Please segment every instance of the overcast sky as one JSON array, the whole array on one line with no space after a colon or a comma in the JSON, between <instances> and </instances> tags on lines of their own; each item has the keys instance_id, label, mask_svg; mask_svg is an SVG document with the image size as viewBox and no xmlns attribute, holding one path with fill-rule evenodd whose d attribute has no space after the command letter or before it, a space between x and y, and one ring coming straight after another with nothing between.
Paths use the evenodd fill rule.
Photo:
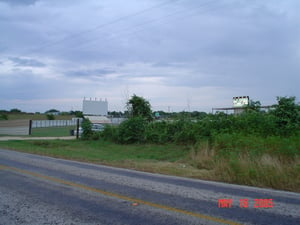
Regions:
<instances>
[{"instance_id":1,"label":"overcast sky","mask_svg":"<svg viewBox=\"0 0 300 225\"><path fill-rule=\"evenodd\" d=\"M101 99L107 99L110 111L123 111L126 99L134 94L141 96L149 100L153 110L174 111L211 111L212 107L232 107L232 97L249 95L252 100L258 100L264 105L276 104L276 96L295 96L300 102L300 0L136 0L0 0L0 109L18 108L28 112L43 112L52 108L63 111L82 110L82 101L84 97Z\"/></svg>"}]
</instances>

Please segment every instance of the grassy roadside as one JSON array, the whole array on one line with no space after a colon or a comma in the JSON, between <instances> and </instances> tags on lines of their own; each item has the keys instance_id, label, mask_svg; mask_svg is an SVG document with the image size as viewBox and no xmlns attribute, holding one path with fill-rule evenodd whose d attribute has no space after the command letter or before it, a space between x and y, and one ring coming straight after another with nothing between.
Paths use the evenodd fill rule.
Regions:
<instances>
[{"instance_id":1,"label":"grassy roadside","mask_svg":"<svg viewBox=\"0 0 300 225\"><path fill-rule=\"evenodd\" d=\"M45 155L60 158L94 163L98 163L120 167L167 174L180 175L184 175L183 171L177 171L177 166L179 170L186 167L183 163L185 158L188 157L189 150L187 147L168 144L166 145L150 145L152 144L144 145L121 145L103 141L92 141L70 140L24 140L20 141L0 141L0 148L4 148L9 149L36 154Z\"/></svg>"},{"instance_id":2,"label":"grassy roadside","mask_svg":"<svg viewBox=\"0 0 300 225\"><path fill-rule=\"evenodd\" d=\"M61 140L27 140L25 141L4 141L0 142L0 148L12 149L30 153L50 156L54 157L101 164L150 172L217 181L278 189L291 191L300 192L300 159L297 157L292 160L286 160L280 155L277 156L266 153L259 155L251 156L247 154L232 155L232 157L216 155L217 147L210 149L206 141L194 146L185 146L170 144L159 145L155 144L142 144L122 145L104 141Z\"/></svg>"}]
</instances>

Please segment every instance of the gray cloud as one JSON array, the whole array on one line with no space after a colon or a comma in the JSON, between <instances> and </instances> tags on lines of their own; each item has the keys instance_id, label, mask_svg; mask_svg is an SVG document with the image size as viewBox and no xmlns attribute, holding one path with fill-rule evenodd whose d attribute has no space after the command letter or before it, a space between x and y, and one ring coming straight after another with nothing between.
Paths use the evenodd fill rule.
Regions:
<instances>
[{"instance_id":1,"label":"gray cloud","mask_svg":"<svg viewBox=\"0 0 300 225\"><path fill-rule=\"evenodd\" d=\"M33 4L38 1L40 0L0 0L0 2L4 2L11 5L29 5Z\"/></svg>"},{"instance_id":2,"label":"gray cloud","mask_svg":"<svg viewBox=\"0 0 300 225\"><path fill-rule=\"evenodd\" d=\"M64 96L70 97L71 93L72 87L68 81L65 81L43 77L36 74L29 70L16 70L11 73L1 77L0 87L1 93L1 98L8 99L19 99L23 100L38 99L61 98ZM10 81L13 80L13 82Z\"/></svg>"},{"instance_id":3,"label":"gray cloud","mask_svg":"<svg viewBox=\"0 0 300 225\"><path fill-rule=\"evenodd\" d=\"M17 82L21 87L27 81L19 76L30 77L30 81L41 98L50 96L42 90L55 90L57 86L56 78L59 74L62 83L81 82L77 89L81 91L78 95L83 96L112 97L117 102L121 102L120 97L108 89L113 86L115 91L127 86L139 91L146 97L169 90L169 98L158 98L156 105L166 105L170 101L176 102L171 98L177 94L185 95L184 91L190 91L197 95L203 95L202 88L216 87L215 91L204 94L202 102L211 102L217 98L220 102L227 99L231 100L233 94L252 94L259 100L273 101L277 95L294 95L300 97L300 91L298 87L300 70L299 62L300 58L300 1L295 0L277 1L246 1L242 0L198 1L190 0L174 2L137 15L114 22L118 18L135 13L162 2L162 0L128 0L124 6L123 0L108 1L89 0L83 1L40 0L39 4L24 7L37 1L6 1L10 5L0 4L1 17L0 30L1 34L0 53L1 68L0 76L11 70L11 76L6 78L6 87L13 91ZM43 67L43 76L48 78L39 84L34 82L38 74L25 73L22 67L26 67L34 72L39 71L29 67ZM64 89L63 96L72 96L74 92L73 83L69 83L71 88ZM63 94L53 91L50 97L62 97ZM226 94L220 92L219 90L227 90ZM7 63L7 55L12 63ZM11 7L12 4L23 7ZM103 85L100 91L97 85ZM180 11L172 16L167 15ZM15 94L11 91L10 96Z\"/></svg>"},{"instance_id":4,"label":"gray cloud","mask_svg":"<svg viewBox=\"0 0 300 225\"><path fill-rule=\"evenodd\" d=\"M34 98L38 97L39 93L42 93L47 90L47 88L43 83L42 79L36 79L36 78L32 72L33 71L27 70L16 70L8 76L6 76L2 77L2 80L0 85L2 93L2 97L8 99L27 99ZM11 83L11 78L15 82Z\"/></svg>"},{"instance_id":5,"label":"gray cloud","mask_svg":"<svg viewBox=\"0 0 300 225\"><path fill-rule=\"evenodd\" d=\"M92 77L101 77L105 75L114 73L115 72L114 70L106 69L95 69L93 70L80 70L68 71L64 73L64 75L72 77L87 77L85 78Z\"/></svg>"},{"instance_id":6,"label":"gray cloud","mask_svg":"<svg viewBox=\"0 0 300 225\"><path fill-rule=\"evenodd\" d=\"M11 57L8 59L15 63L15 66L20 67L18 66L29 67L43 67L47 66L43 63L37 60L33 59L22 58L16 57Z\"/></svg>"}]
</instances>

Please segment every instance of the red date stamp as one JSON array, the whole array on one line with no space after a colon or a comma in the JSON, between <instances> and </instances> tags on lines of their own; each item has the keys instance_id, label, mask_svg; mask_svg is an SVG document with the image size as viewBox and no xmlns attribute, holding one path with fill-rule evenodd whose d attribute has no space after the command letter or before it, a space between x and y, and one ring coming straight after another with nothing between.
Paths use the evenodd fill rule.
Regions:
<instances>
[{"instance_id":1,"label":"red date stamp","mask_svg":"<svg viewBox=\"0 0 300 225\"><path fill-rule=\"evenodd\" d=\"M219 199L218 202L218 207L221 208L231 208L232 206L232 199Z\"/></svg>"},{"instance_id":2,"label":"red date stamp","mask_svg":"<svg viewBox=\"0 0 300 225\"><path fill-rule=\"evenodd\" d=\"M272 199L254 199L254 208L273 208L273 203Z\"/></svg>"},{"instance_id":3,"label":"red date stamp","mask_svg":"<svg viewBox=\"0 0 300 225\"><path fill-rule=\"evenodd\" d=\"M249 203L248 199L240 199L239 202L240 208L248 208L249 204Z\"/></svg>"},{"instance_id":4,"label":"red date stamp","mask_svg":"<svg viewBox=\"0 0 300 225\"><path fill-rule=\"evenodd\" d=\"M239 207L242 208L247 208L252 206L255 208L273 208L273 199L254 199L253 202L248 200L249 199L239 199ZM218 208L231 208L233 204L233 200L231 199L218 199Z\"/></svg>"}]
</instances>

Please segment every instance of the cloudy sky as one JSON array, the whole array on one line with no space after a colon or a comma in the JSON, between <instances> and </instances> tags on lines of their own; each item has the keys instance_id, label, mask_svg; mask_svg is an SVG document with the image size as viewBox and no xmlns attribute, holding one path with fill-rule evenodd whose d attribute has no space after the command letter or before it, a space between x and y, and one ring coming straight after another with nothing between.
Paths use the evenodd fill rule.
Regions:
<instances>
[{"instance_id":1,"label":"cloudy sky","mask_svg":"<svg viewBox=\"0 0 300 225\"><path fill-rule=\"evenodd\" d=\"M109 110L123 111L126 99L134 94L142 96L151 102L153 110L176 111L203 111L210 112L212 107L232 107L232 97L249 95L251 99L261 101L262 105L274 104L277 96L295 96L300 102L300 0L132 0L0 0L0 109L18 108L28 112L43 112L52 108L65 111L82 109L83 97L108 99Z\"/></svg>"}]
</instances>

